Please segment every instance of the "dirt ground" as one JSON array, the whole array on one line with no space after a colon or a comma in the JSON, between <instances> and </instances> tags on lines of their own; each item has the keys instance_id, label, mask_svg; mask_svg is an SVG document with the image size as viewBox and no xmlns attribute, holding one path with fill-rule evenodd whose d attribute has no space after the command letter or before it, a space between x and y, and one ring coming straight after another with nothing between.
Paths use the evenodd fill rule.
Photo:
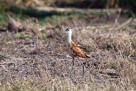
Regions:
<instances>
[{"instance_id":1,"label":"dirt ground","mask_svg":"<svg viewBox=\"0 0 136 91\"><path fill-rule=\"evenodd\" d=\"M129 19L124 19L124 21L120 23L121 22L110 21L117 19L112 19L106 22L105 18L100 18L101 22L97 20L92 22L87 23L82 21L78 22L67 23L64 25L52 26L41 29L35 25L27 25L32 27L20 32L16 32L14 31L10 32L9 30L5 31L1 31L0 36L1 43L0 44L0 89L4 91L8 90L11 91L13 90L18 91L78 91L104 91L102 90L109 91L132 91L136 90L136 52L135 21L133 20L128 23L125 21ZM67 43L67 36L63 33L67 27L72 27L73 31L73 40L90 58L86 60L81 58L79 59L75 59L75 68L71 75L71 79L68 79L68 75L72 67L72 59L68 52ZM79 61L80 60L87 63L85 65L86 69L85 74L85 78L79 85L79 81L82 77L82 66ZM28 90L29 89L24 90L23 86L27 87L28 85L34 89ZM39 84L46 87L46 89L40 88ZM22 38L20 34L26 34ZM26 37L26 35L31 35L31 37ZM16 34L20 35L20 38L18 35L16 38ZM122 25L126 23L126 25Z\"/></svg>"}]
</instances>

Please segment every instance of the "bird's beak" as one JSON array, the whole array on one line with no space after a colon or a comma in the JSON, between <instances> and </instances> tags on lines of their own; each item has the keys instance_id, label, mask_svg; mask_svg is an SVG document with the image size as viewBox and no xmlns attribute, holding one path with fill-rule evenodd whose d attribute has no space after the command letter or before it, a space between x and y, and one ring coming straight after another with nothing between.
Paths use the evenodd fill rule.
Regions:
<instances>
[{"instance_id":1,"label":"bird's beak","mask_svg":"<svg viewBox=\"0 0 136 91\"><path fill-rule=\"evenodd\" d=\"M67 32L65 31L64 31L63 34Z\"/></svg>"}]
</instances>

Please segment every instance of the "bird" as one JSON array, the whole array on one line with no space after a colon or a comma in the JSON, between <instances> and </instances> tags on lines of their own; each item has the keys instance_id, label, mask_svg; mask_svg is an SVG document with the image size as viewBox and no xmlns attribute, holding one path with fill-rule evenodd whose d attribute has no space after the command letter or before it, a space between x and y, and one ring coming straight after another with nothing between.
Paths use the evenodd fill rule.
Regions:
<instances>
[{"instance_id":1,"label":"bird","mask_svg":"<svg viewBox=\"0 0 136 91\"><path fill-rule=\"evenodd\" d=\"M74 61L75 57L77 57L86 58L84 59L91 58L85 54L72 40L72 29L68 28L63 32L67 34L67 40L69 51L70 49L70 55L71 53L73 65L68 77L69 78L71 74L72 70L73 72L74 66ZM81 65L82 63L83 71L83 75L81 80L83 80L85 76L84 75L85 71L85 67L82 61L80 60ZM78 58L78 59L79 59L80 58Z\"/></svg>"}]
</instances>

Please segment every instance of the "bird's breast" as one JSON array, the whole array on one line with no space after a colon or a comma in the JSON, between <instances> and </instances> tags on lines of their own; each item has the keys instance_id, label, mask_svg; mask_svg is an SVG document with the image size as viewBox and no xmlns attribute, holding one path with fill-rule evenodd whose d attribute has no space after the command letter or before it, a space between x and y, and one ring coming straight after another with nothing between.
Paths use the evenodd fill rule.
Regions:
<instances>
[{"instance_id":1,"label":"bird's breast","mask_svg":"<svg viewBox=\"0 0 136 91\"><path fill-rule=\"evenodd\" d=\"M69 40L68 43L68 45L71 49L72 45L72 40Z\"/></svg>"}]
</instances>

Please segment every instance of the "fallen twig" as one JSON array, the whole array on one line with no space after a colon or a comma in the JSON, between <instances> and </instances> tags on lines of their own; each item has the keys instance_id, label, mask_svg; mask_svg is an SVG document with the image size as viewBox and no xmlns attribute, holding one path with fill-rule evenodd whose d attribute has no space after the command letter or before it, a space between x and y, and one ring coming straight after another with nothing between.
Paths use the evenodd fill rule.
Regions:
<instances>
[{"instance_id":1,"label":"fallen twig","mask_svg":"<svg viewBox=\"0 0 136 91\"><path fill-rule=\"evenodd\" d=\"M128 19L127 21L120 25L116 28L115 27L116 30L120 29L125 26L129 24L132 20L132 18Z\"/></svg>"},{"instance_id":2,"label":"fallen twig","mask_svg":"<svg viewBox=\"0 0 136 91\"><path fill-rule=\"evenodd\" d=\"M5 71L9 71L4 67L6 66L0 65Z\"/></svg>"}]
</instances>

